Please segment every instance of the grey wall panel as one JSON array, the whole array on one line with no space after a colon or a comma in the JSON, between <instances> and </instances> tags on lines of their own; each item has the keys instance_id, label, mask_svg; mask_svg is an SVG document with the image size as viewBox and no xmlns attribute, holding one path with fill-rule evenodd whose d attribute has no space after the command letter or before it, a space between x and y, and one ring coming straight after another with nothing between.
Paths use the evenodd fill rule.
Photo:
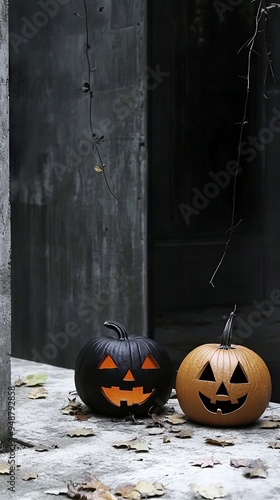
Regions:
<instances>
[{"instance_id":1,"label":"grey wall panel","mask_svg":"<svg viewBox=\"0 0 280 500\"><path fill-rule=\"evenodd\" d=\"M13 251L13 355L42 361L73 368L78 351L91 336L107 333L102 323L107 319L115 319L137 334L147 335L146 210L146 151L143 145L145 141L145 91L144 84L146 60L145 37L145 0L133 3L133 11L127 19L112 7L115 1L104 1L101 13L99 1L88 2L89 52L91 67L97 69L92 75L92 118L94 133L105 136L105 141L100 144L100 150L110 185L118 199L114 198L108 190L103 175L93 170L99 158L91 150L89 119L89 95L82 92L83 83L88 80L85 46L85 21L73 13L83 14L83 1L53 2L57 7L57 13L29 39L20 42L14 35L23 35L23 17L34 25L44 2L20 2L10 1L11 21L11 132ZM123 12L127 2L117 2Z\"/></svg>"}]
</instances>

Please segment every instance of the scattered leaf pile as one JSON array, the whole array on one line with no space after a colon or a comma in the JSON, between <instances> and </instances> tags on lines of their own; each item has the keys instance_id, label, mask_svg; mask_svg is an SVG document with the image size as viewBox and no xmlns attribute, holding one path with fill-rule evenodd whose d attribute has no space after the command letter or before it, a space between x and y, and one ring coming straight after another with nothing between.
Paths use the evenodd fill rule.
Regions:
<instances>
[{"instance_id":1,"label":"scattered leaf pile","mask_svg":"<svg viewBox=\"0 0 280 500\"><path fill-rule=\"evenodd\" d=\"M32 374L28 375L21 379L20 378L13 383L17 387L25 386L26 387L38 387L33 389L26 395L30 399L44 399L47 397L48 391L43 387L42 387L47 380L49 376L45 373L39 373L35 374Z\"/></svg>"},{"instance_id":2,"label":"scattered leaf pile","mask_svg":"<svg viewBox=\"0 0 280 500\"><path fill-rule=\"evenodd\" d=\"M165 494L165 491L163 485L159 483L152 483L145 481L141 481L134 485L126 485L117 487L113 493L111 492L111 488L99 480L95 475L91 477L87 477L85 482L80 484L69 483L66 488L52 489L46 491L45 493L51 495L65 495L69 498L74 498L78 500L119 500L123 499L138 500L161 496Z\"/></svg>"},{"instance_id":3,"label":"scattered leaf pile","mask_svg":"<svg viewBox=\"0 0 280 500\"><path fill-rule=\"evenodd\" d=\"M195 429L188 427L188 418L182 413L176 413L172 407L171 411L166 411L160 418L157 414L151 413L149 422L136 419L132 413L120 421L132 425L142 425L141 431L146 432L146 439L140 435L131 439L112 443L113 448L124 449L129 452L144 453L149 453L153 447L152 442L170 443L173 439L187 439L192 438ZM135 485L128 484L113 489L102 482L94 475L85 478L85 482L81 483L70 482L64 487L45 491L50 495L64 495L68 498L73 498L83 500L119 500L123 499L138 500L163 496L166 492L162 484L157 482L140 481ZM249 479L256 478L267 479L267 469L261 459L233 458L230 461L230 466L241 469L244 476ZM43 399L47 397L48 392L43 386L49 376L45 373L36 373L15 381L14 385L18 387L24 386L33 388L27 395L29 399ZM76 421L85 422L94 417L93 412L74 397L73 399L68 398L68 402L59 410L63 415L74 417ZM221 484L198 485L192 482L189 486L194 497L209 499L222 498L227 495ZM212 468L222 463L212 454L207 454L200 456L194 456L189 462L191 466L206 468ZM235 441L226 435L226 440L220 433L215 436L205 437L206 448L211 449L210 446L223 447L234 446ZM67 430L66 435L70 438L86 438L97 435L91 427L80 427ZM280 428L280 415L274 415L259 422L259 429L268 430ZM274 449L280 449L280 436L275 436L272 441L266 443L268 447ZM0 475L7 475L11 473L10 465L3 461L0 465ZM25 473L20 477L24 481L36 480L37 476L36 472L30 471ZM55 445L47 446L43 445L34 448L34 452L46 452L59 447ZM115 423L121 420L110 420Z\"/></svg>"}]
</instances>

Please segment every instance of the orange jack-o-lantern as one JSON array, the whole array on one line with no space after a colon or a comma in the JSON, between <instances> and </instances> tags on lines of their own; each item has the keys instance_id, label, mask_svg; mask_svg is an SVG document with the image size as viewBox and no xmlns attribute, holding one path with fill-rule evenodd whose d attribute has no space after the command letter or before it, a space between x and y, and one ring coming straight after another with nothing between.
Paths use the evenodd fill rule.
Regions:
<instances>
[{"instance_id":1,"label":"orange jack-o-lantern","mask_svg":"<svg viewBox=\"0 0 280 500\"><path fill-rule=\"evenodd\" d=\"M232 326L234 311L230 315L223 333L221 345L211 344L206 344L198 347L189 353L180 365L177 375L176 388L179 404L186 415L192 420L205 425L222 426L235 426L248 424L258 419L267 407L271 394L271 380L269 371L263 360L253 351L243 346L231 345Z\"/></svg>"},{"instance_id":2,"label":"orange jack-o-lantern","mask_svg":"<svg viewBox=\"0 0 280 500\"><path fill-rule=\"evenodd\" d=\"M124 416L130 413L137 415L145 415L154 406L160 407L165 404L170 395L174 379L174 372L172 363L168 354L163 347L156 342L146 337L128 337L124 327L118 323L106 321L105 326L116 331L119 338L99 337L86 344L77 358L75 370L75 382L77 391L83 402L93 410L99 413L118 416Z\"/></svg>"}]
</instances>

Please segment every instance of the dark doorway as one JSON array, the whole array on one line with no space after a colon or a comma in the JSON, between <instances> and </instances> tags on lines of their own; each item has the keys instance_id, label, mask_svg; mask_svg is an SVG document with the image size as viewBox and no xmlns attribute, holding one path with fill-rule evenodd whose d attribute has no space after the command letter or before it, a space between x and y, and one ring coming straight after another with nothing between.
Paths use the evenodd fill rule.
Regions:
<instances>
[{"instance_id":1,"label":"dark doorway","mask_svg":"<svg viewBox=\"0 0 280 500\"><path fill-rule=\"evenodd\" d=\"M231 217L234 163L237 158L237 147L246 91L246 81L242 76L246 75L247 52L236 53L252 33L254 21L254 4L250 3L240 7L220 21L211 1L162 1L156 0L151 3L151 66L159 68L168 74L150 94L150 110L152 114L151 143L152 224L154 260L154 306L156 310L160 309L219 304L247 303L257 293L260 298L262 291L262 254L260 242L261 226L261 170L250 164L245 167L243 160L237 182L236 221L242 220L223 265L216 277L214 290L208 283L222 253ZM258 118L254 104L256 80L253 80L249 107L250 123L245 133L250 134L249 126L254 130Z\"/></svg>"},{"instance_id":2,"label":"dark doorway","mask_svg":"<svg viewBox=\"0 0 280 500\"><path fill-rule=\"evenodd\" d=\"M266 183L267 169L264 148L250 147L250 137L256 136L266 119L263 92L264 60L260 53L252 54L247 120L244 132L240 167L237 182L235 223L241 221L233 235L229 250L214 280L214 288L209 283L223 252L231 219L234 173L238 150L238 143L246 93L248 62L248 50L239 50L254 32L256 9L255 3L245 2L222 13L213 3L206 0L154 0L149 3L149 65L163 72L156 88L148 93L149 102L150 228L150 251L152 266L151 301L153 305L153 322L156 339L166 343L177 366L190 349L202 342L217 342L227 315L236 303L238 308L237 341L257 351L269 365L272 372L276 374L277 361L271 357L268 340L260 344L260 339L269 323L273 336L278 337L276 329L279 315L277 300L269 317L263 314L263 300L269 300L275 284L269 283L267 277L267 231L266 212L267 200ZM259 322L251 327L246 318L255 311ZM274 400L280 397L274 388Z\"/></svg>"}]
</instances>

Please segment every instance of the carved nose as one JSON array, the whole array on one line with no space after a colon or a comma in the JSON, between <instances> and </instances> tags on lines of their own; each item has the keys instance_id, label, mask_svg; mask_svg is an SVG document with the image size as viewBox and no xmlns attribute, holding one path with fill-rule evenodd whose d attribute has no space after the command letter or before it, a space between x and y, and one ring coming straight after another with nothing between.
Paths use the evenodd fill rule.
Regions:
<instances>
[{"instance_id":1,"label":"carved nose","mask_svg":"<svg viewBox=\"0 0 280 500\"><path fill-rule=\"evenodd\" d=\"M229 395L225 386L224 383L220 383L222 384L220 385L216 394L217 395L222 395L229 396Z\"/></svg>"},{"instance_id":2,"label":"carved nose","mask_svg":"<svg viewBox=\"0 0 280 500\"><path fill-rule=\"evenodd\" d=\"M132 372L129 369L123 379L125 381L133 381L136 379L133 376Z\"/></svg>"}]
</instances>

